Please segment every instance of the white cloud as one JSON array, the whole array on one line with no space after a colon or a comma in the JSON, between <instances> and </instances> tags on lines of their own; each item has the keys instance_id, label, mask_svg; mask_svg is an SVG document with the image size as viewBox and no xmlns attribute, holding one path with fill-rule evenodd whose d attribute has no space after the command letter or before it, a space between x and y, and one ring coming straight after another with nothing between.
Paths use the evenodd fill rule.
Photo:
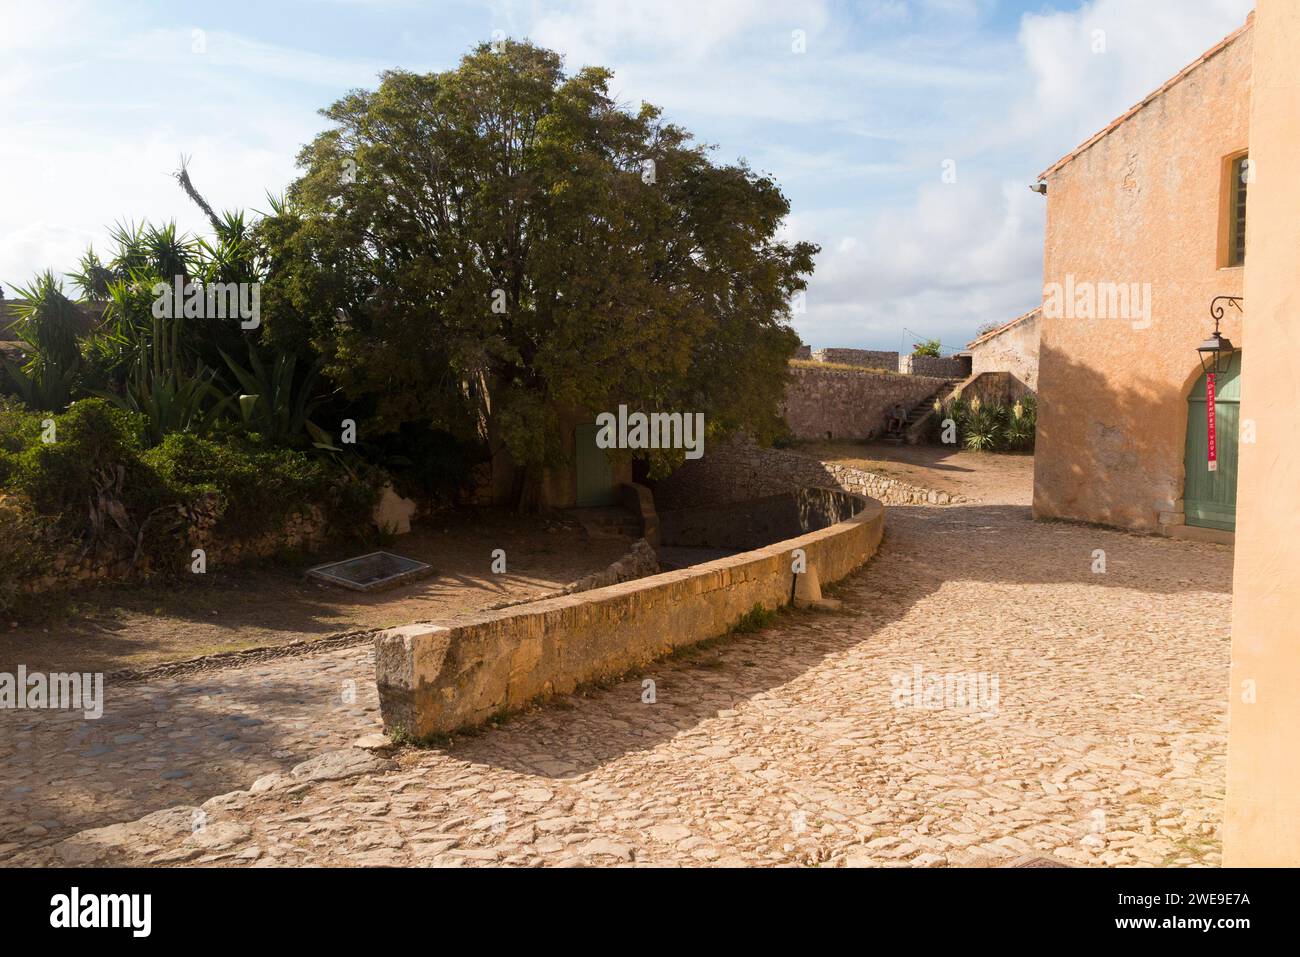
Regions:
<instances>
[{"instance_id":1,"label":"white cloud","mask_svg":"<svg viewBox=\"0 0 1300 957\"><path fill-rule=\"evenodd\" d=\"M1255 0L1145 0L1140 4L1123 0L1093 0L1074 11L1024 15L1018 35L1033 92L1018 107L1011 124L1011 135L1033 135L1040 139L1051 136L1062 156L1164 83L1206 49L1243 24Z\"/></svg>"},{"instance_id":2,"label":"white cloud","mask_svg":"<svg viewBox=\"0 0 1300 957\"><path fill-rule=\"evenodd\" d=\"M807 313L794 324L806 341L817 346L855 346L898 334L902 326L942 339L946 348L963 345L976 325L1001 317L1011 318L1034 306L1041 290L1041 199L1017 182L965 177L955 184L933 182L919 188L907 203L883 210L865 222L853 223L837 212L792 216L789 233L813 237L824 246L807 297Z\"/></svg>"}]
</instances>

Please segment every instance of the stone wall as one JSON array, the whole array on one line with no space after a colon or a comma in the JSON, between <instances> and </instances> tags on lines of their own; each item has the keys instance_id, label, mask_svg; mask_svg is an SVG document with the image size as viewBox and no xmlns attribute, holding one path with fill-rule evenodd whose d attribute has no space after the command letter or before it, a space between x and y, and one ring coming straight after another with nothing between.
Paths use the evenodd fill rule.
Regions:
<instances>
[{"instance_id":1,"label":"stone wall","mask_svg":"<svg viewBox=\"0 0 1300 957\"><path fill-rule=\"evenodd\" d=\"M899 353L895 351L886 351L840 348L827 348L814 351L811 357L820 362L843 364L881 370L893 371L898 369Z\"/></svg>"},{"instance_id":2,"label":"stone wall","mask_svg":"<svg viewBox=\"0 0 1300 957\"><path fill-rule=\"evenodd\" d=\"M1029 391L1036 391L1038 382L1038 365L1041 310L1037 309L1002 331L974 341L967 347L971 357L971 375L1000 372L1009 374L1022 383Z\"/></svg>"},{"instance_id":3,"label":"stone wall","mask_svg":"<svg viewBox=\"0 0 1300 957\"><path fill-rule=\"evenodd\" d=\"M545 696L571 692L581 684L621 676L681 647L726 634L757 605L770 610L790 603L794 588L792 550L801 548L823 584L839 580L871 558L883 535L884 511L880 503L864 500L858 513L846 521L756 550L705 564L591 591L444 623L416 624L381 632L375 641L376 675L385 729L423 738L478 724L503 711L521 708Z\"/></svg>"},{"instance_id":4,"label":"stone wall","mask_svg":"<svg viewBox=\"0 0 1300 957\"><path fill-rule=\"evenodd\" d=\"M960 393L961 397L968 401L977 397L984 404L1012 404L1032 391L1028 385L1009 372L985 372L974 376L955 389L953 394Z\"/></svg>"},{"instance_id":5,"label":"stone wall","mask_svg":"<svg viewBox=\"0 0 1300 957\"><path fill-rule=\"evenodd\" d=\"M310 506L291 513L279 527L255 537L239 539L214 534L215 518L199 512L186 529L184 547L177 550L177 561L185 571L190 568L193 549L202 549L207 570L233 566L270 557L285 550L314 551L325 543L329 531L320 508ZM144 581L160 570L152 566L147 555L135 556L124 551L120 553L78 556L74 554L56 556L44 574L23 582L18 589L22 594L32 595L104 582Z\"/></svg>"},{"instance_id":6,"label":"stone wall","mask_svg":"<svg viewBox=\"0 0 1300 957\"><path fill-rule=\"evenodd\" d=\"M745 501L698 506L663 512L659 515L664 544L673 547L749 550L766 546L816 528L827 527L851 517L864 500L827 488L798 488L789 492Z\"/></svg>"},{"instance_id":7,"label":"stone wall","mask_svg":"<svg viewBox=\"0 0 1300 957\"><path fill-rule=\"evenodd\" d=\"M946 383L943 378L792 365L790 369L792 377L786 391L782 412L794 438L802 440L867 440L884 432L890 409L898 402L908 409L939 390Z\"/></svg>"},{"instance_id":8,"label":"stone wall","mask_svg":"<svg viewBox=\"0 0 1300 957\"><path fill-rule=\"evenodd\" d=\"M949 504L960 501L960 497L916 486L850 466L822 462L791 450L759 447L744 439L712 446L701 459L686 463L654 488L655 501L662 515L665 511L746 501L787 493L800 488L835 488L876 499L887 505Z\"/></svg>"},{"instance_id":9,"label":"stone wall","mask_svg":"<svg viewBox=\"0 0 1300 957\"><path fill-rule=\"evenodd\" d=\"M898 371L906 375L919 376L930 376L945 379L964 379L971 373L971 361L969 356L959 356L939 357L919 355L901 356L898 363Z\"/></svg>"}]
</instances>

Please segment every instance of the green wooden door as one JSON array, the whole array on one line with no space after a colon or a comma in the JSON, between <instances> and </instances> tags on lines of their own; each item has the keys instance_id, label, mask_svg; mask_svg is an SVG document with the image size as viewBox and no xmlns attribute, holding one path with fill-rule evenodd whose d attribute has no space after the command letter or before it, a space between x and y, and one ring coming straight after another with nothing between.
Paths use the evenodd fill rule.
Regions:
<instances>
[{"instance_id":1,"label":"green wooden door","mask_svg":"<svg viewBox=\"0 0 1300 957\"><path fill-rule=\"evenodd\" d=\"M599 428L593 424L577 426L575 430L576 464L576 505L581 506L602 506L615 504L617 500L613 480L612 467L604 451L595 444Z\"/></svg>"},{"instance_id":2,"label":"green wooden door","mask_svg":"<svg viewBox=\"0 0 1300 957\"><path fill-rule=\"evenodd\" d=\"M1184 506L1186 524L1231 531L1235 530L1235 511L1238 459L1240 380L1240 351L1232 357L1229 369L1216 378L1216 425L1217 471L1208 470L1208 449L1206 379L1202 376L1189 396L1188 424L1186 440Z\"/></svg>"}]
</instances>

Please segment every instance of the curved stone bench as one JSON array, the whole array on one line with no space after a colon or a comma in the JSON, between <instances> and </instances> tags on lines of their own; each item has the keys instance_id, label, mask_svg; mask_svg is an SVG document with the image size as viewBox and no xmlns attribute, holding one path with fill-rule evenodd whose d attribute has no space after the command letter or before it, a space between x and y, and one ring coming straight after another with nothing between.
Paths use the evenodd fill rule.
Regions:
<instances>
[{"instance_id":1,"label":"curved stone bench","mask_svg":"<svg viewBox=\"0 0 1300 957\"><path fill-rule=\"evenodd\" d=\"M567 596L543 600L448 622L416 624L387 630L376 636L376 675L385 729L419 739L478 724L503 711L516 709L551 694L570 692L582 683L623 675L679 648L726 634L755 604L771 610L790 603L794 590L793 551L802 548L809 569L815 570L822 584L837 581L870 560L883 536L884 508L877 500L839 490L804 489L796 493L800 514L815 522L818 516L848 517L799 536L716 561Z\"/></svg>"}]
</instances>

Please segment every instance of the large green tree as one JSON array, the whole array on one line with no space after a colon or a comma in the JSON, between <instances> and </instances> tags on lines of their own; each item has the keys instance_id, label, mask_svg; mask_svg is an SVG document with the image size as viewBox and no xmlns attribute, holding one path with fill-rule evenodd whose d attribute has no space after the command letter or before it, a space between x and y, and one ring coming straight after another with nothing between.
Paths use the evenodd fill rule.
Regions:
<instances>
[{"instance_id":1,"label":"large green tree","mask_svg":"<svg viewBox=\"0 0 1300 957\"><path fill-rule=\"evenodd\" d=\"M259 231L271 265L265 300L270 336L286 345L309 339L325 358L327 373L371 413L361 428L383 433L415 420L458 433L492 434L531 473L561 458L559 423L563 411L614 411L621 402L633 410L704 412L710 438L741 428L766 437L778 428L777 406L798 339L788 325L790 297L804 288L817 246L777 239L790 204L773 181L742 164L721 165L649 104L631 112L609 95L610 71L591 67L566 77L560 55L524 42L478 47L454 70L437 74L385 73L376 91L356 91L322 112L332 123L298 157L304 173ZM654 463L658 472L671 464L671 452Z\"/></svg>"}]
</instances>

